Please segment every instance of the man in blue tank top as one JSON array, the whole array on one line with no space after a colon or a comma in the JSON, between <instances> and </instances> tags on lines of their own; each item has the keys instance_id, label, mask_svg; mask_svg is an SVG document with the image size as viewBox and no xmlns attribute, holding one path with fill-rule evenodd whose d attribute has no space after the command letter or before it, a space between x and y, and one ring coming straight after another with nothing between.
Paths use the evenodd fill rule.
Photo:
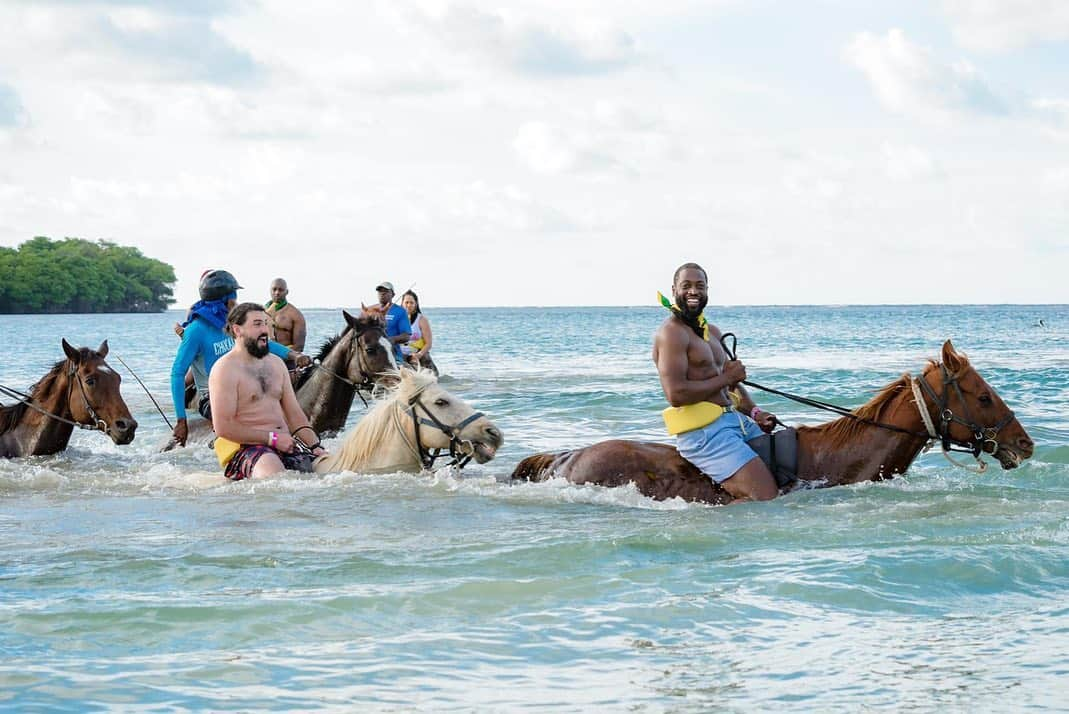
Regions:
<instances>
[{"instance_id":1,"label":"man in blue tank top","mask_svg":"<svg viewBox=\"0 0 1069 714\"><path fill-rule=\"evenodd\" d=\"M200 400L198 410L206 419L211 420L210 403L208 395L208 377L215 362L233 347L234 339L224 332L227 313L236 303L236 291L241 288L232 274L224 270L211 270L202 276L199 288L200 300L192 306L187 320L182 326L182 340L171 369L171 393L177 420L173 432L173 442L184 447L189 436L185 404L185 374L191 367ZM294 359L300 365L310 363L310 358L275 342L269 342L269 351L284 359Z\"/></svg>"},{"instance_id":2,"label":"man in blue tank top","mask_svg":"<svg viewBox=\"0 0 1069 714\"><path fill-rule=\"evenodd\" d=\"M393 345L395 359L398 364L402 364L404 359L401 349L401 345L406 344L410 339L412 329L407 312L403 307L392 302L395 294L392 282L384 281L377 285L376 290L378 294L379 305L377 307L385 322L385 334L387 338Z\"/></svg>"}]
</instances>

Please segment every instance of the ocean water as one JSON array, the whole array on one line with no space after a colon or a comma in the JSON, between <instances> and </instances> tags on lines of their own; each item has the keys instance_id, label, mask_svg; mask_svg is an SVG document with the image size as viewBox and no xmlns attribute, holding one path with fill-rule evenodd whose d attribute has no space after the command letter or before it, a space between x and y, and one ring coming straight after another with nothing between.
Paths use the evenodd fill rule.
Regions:
<instances>
[{"instance_id":1,"label":"ocean water","mask_svg":"<svg viewBox=\"0 0 1069 714\"><path fill-rule=\"evenodd\" d=\"M506 444L492 463L419 476L340 474L208 487L189 475L217 470L212 453L203 446L159 454L169 429L128 374L122 390L140 424L135 443L119 448L99 434L76 431L66 453L0 462L0 709L46 711L127 710L328 710L409 711L541 709L631 711L934 709L998 711L1069 708L1069 308L1064 306L837 307L711 307L712 321L740 336L739 352L755 382L842 404L858 406L904 371L917 371L949 336L1014 410L1037 444L1035 457L1013 472L993 466L980 475L953 468L935 452L921 457L905 477L884 483L799 492L772 502L725 507L649 501L632 490L508 482L517 460L533 452L585 445L609 437L665 440L658 414L664 403L649 355L651 336L664 313L658 308L429 309L444 386L486 413L505 432ZM105 338L169 410L167 379L176 344L173 313L154 315L0 316L0 384L25 390L61 357L60 340L95 347ZM758 394L758 402L790 423L817 423L827 415ZM342 327L338 310L310 310L310 346ZM349 423L364 413L358 401Z\"/></svg>"}]
</instances>

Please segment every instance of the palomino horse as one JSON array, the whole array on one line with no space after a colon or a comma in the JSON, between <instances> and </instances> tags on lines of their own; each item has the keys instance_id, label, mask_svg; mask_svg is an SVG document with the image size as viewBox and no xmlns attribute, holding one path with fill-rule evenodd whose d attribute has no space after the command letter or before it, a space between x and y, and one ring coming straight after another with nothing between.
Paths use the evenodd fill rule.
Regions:
<instances>
[{"instance_id":1,"label":"palomino horse","mask_svg":"<svg viewBox=\"0 0 1069 714\"><path fill-rule=\"evenodd\" d=\"M0 407L0 457L11 457L52 454L66 449L74 427L105 432L118 445L128 444L133 440L137 426L120 394L121 377L104 361L109 349L106 339L96 351L83 347L75 350L64 338L62 346L67 358L56 363L50 371L30 389L27 395L5 388L3 392L19 396L17 404Z\"/></svg>"},{"instance_id":2,"label":"palomino horse","mask_svg":"<svg viewBox=\"0 0 1069 714\"><path fill-rule=\"evenodd\" d=\"M798 428L798 480L829 486L885 479L904 472L931 438L969 450L977 457L984 452L997 459L1005 470L1014 468L1032 455L1034 444L1009 408L948 340L942 348L942 363L930 362L916 381L907 373L880 391L870 402L854 411L855 418L845 417L819 426ZM615 486L633 482L641 493L658 500L677 497L690 501L729 503L733 498L679 455L673 445L614 440L558 454L538 454L522 460L511 476L515 479L542 480L559 476L575 483ZM735 417L730 413L720 418Z\"/></svg>"},{"instance_id":3,"label":"palomino horse","mask_svg":"<svg viewBox=\"0 0 1069 714\"><path fill-rule=\"evenodd\" d=\"M454 465L462 466L473 458L478 464L492 460L503 441L502 433L481 412L477 412L465 402L446 391L430 371L402 369L398 374L399 382L382 401L375 405L346 436L338 451L319 459L315 465L316 473L327 473L345 470L362 473L418 472L432 469L436 459L446 456L440 452L447 449Z\"/></svg>"},{"instance_id":4,"label":"palomino horse","mask_svg":"<svg viewBox=\"0 0 1069 714\"><path fill-rule=\"evenodd\" d=\"M343 428L357 391L362 388L368 391L381 382L383 375L397 371L392 345L386 338L382 322L375 316L364 314L357 318L343 311L347 326L342 333L328 340L322 347L317 358L318 366L306 369L298 379L296 386L298 400L312 427L319 435L334 435Z\"/></svg>"}]
</instances>

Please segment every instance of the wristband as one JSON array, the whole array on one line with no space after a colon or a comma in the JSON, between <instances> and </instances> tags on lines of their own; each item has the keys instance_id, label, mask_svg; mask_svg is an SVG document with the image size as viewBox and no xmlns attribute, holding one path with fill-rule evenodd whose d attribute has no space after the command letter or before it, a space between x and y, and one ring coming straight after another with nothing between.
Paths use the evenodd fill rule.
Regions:
<instances>
[{"instance_id":1,"label":"wristband","mask_svg":"<svg viewBox=\"0 0 1069 714\"><path fill-rule=\"evenodd\" d=\"M269 434L269 446L274 449L277 445L278 439L278 434L272 430Z\"/></svg>"},{"instance_id":2,"label":"wristband","mask_svg":"<svg viewBox=\"0 0 1069 714\"><path fill-rule=\"evenodd\" d=\"M751 418L755 421L757 420L757 415L763 412L759 407L755 406L750 413Z\"/></svg>"}]
</instances>

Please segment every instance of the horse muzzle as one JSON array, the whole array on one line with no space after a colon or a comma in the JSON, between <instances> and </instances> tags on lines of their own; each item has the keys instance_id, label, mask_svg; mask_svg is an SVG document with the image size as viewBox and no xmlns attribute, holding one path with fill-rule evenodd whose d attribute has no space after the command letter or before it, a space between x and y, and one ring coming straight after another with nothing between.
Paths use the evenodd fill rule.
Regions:
<instances>
[{"instance_id":1,"label":"horse muzzle","mask_svg":"<svg viewBox=\"0 0 1069 714\"><path fill-rule=\"evenodd\" d=\"M471 449L470 454L477 463L482 464L489 462L495 457L498 450L503 443L503 435L496 427L488 425L482 428L477 438L468 441L471 445Z\"/></svg>"},{"instance_id":2,"label":"horse muzzle","mask_svg":"<svg viewBox=\"0 0 1069 714\"><path fill-rule=\"evenodd\" d=\"M131 417L116 419L108 428L106 433L116 445L125 445L129 444L134 440L135 434L138 424L136 420Z\"/></svg>"}]
</instances>

